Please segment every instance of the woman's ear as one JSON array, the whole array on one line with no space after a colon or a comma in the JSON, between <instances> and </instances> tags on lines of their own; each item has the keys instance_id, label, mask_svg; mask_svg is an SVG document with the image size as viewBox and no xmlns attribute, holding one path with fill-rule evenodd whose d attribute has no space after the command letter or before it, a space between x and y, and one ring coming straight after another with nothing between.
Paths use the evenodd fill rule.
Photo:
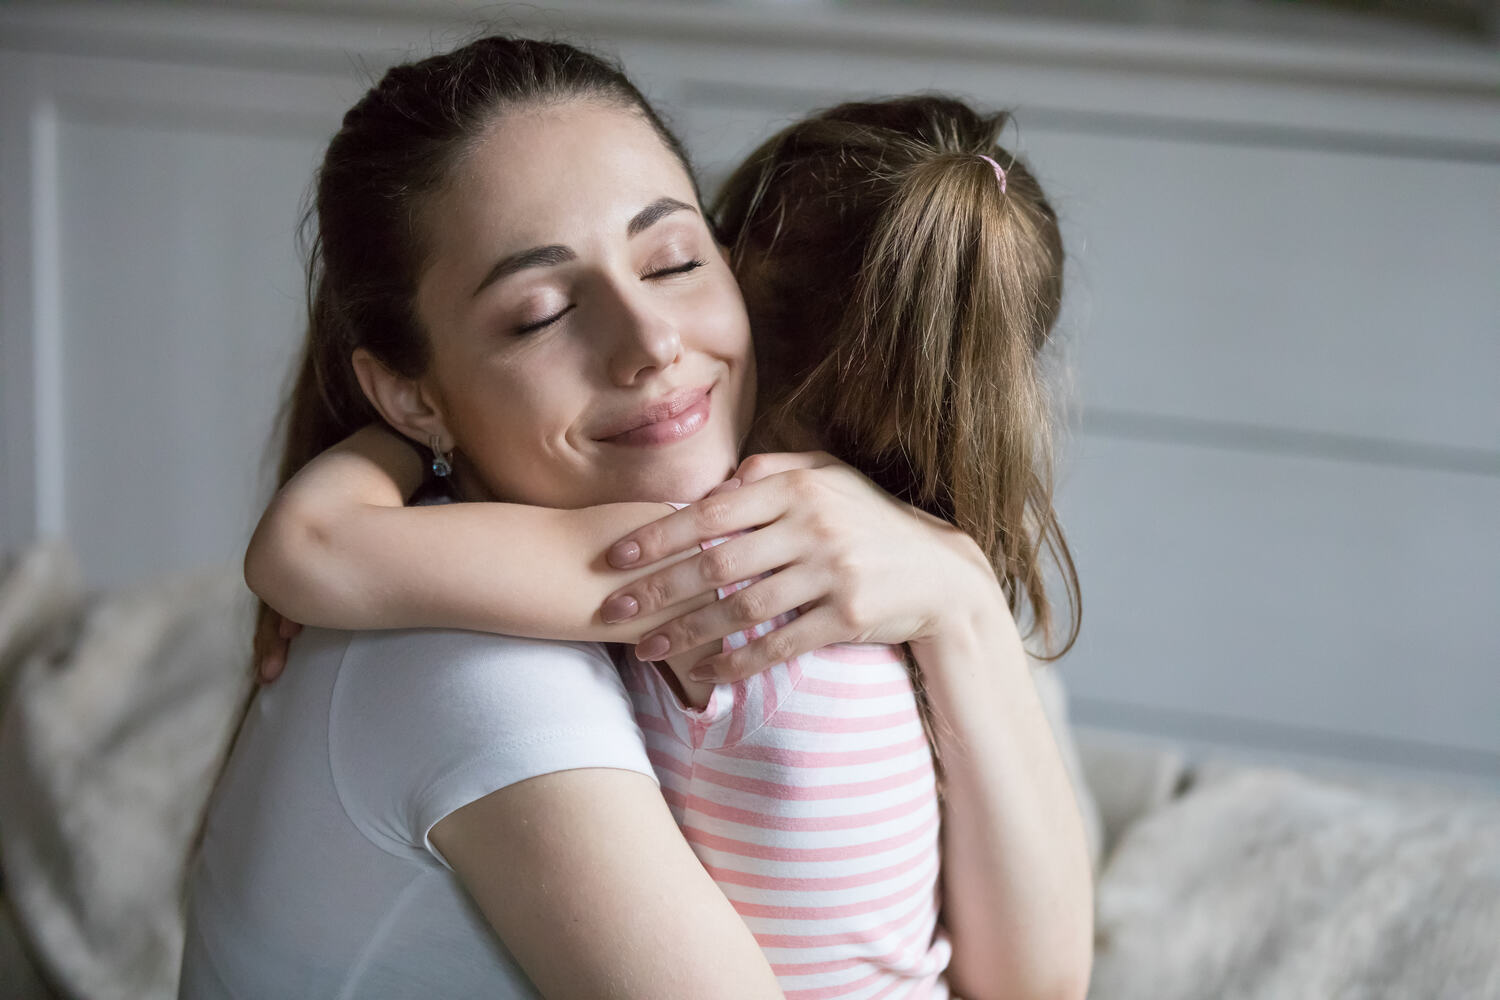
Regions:
<instances>
[{"instance_id":1,"label":"woman's ear","mask_svg":"<svg viewBox=\"0 0 1500 1000\"><path fill-rule=\"evenodd\" d=\"M393 372L366 349L361 346L352 352L351 363L366 398L391 427L425 447L429 447L432 435L439 437L439 447L445 451L453 447L453 439L448 430L442 413L430 398L427 390L419 381L401 376Z\"/></svg>"}]
</instances>

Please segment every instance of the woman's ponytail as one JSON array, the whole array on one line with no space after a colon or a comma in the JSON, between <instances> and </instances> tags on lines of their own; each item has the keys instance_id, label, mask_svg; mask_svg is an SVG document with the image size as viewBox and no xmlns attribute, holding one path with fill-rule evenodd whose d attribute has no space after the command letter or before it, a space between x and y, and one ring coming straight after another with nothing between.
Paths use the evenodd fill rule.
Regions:
<instances>
[{"instance_id":1,"label":"woman's ponytail","mask_svg":"<svg viewBox=\"0 0 1500 1000\"><path fill-rule=\"evenodd\" d=\"M307 334L290 391L284 400L278 426L282 439L281 461L277 471L278 489L317 455L379 417L362 393L348 359L356 342L348 330L346 318L333 299L333 292L322 271L320 243L315 236L308 254L307 287Z\"/></svg>"}]
</instances>

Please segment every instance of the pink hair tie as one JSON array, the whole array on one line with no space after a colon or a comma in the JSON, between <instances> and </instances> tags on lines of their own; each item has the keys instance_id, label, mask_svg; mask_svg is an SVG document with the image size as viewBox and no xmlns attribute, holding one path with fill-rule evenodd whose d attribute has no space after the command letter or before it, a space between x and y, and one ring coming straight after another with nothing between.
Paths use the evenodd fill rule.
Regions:
<instances>
[{"instance_id":1,"label":"pink hair tie","mask_svg":"<svg viewBox=\"0 0 1500 1000\"><path fill-rule=\"evenodd\" d=\"M979 157L988 163L992 166L999 181L1002 194L1006 192L1006 174L1004 170L995 160L988 156L980 153Z\"/></svg>"}]
</instances>

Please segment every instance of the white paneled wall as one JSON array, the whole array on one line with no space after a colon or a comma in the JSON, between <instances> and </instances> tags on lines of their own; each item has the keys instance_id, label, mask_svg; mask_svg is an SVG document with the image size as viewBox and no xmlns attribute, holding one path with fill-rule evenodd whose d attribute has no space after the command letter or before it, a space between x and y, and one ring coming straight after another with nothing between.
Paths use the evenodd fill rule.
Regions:
<instances>
[{"instance_id":1,"label":"white paneled wall","mask_svg":"<svg viewBox=\"0 0 1500 1000\"><path fill-rule=\"evenodd\" d=\"M194 121L166 112L125 117L79 111L60 116L56 134L59 190L69 194L58 205L58 252L66 272L62 305L63 493L65 523L85 562L112 576L188 565L223 558L227 540L242 538L264 492L252 457L267 439L276 382L268 377L286 364L296 342L304 288L290 240L298 206L285 196L306 184L321 146L318 136L237 131L234 116ZM172 515L122 519L121 513L147 511L164 505ZM200 483L215 483L214 494L202 495Z\"/></svg>"},{"instance_id":2,"label":"white paneled wall","mask_svg":"<svg viewBox=\"0 0 1500 1000\"><path fill-rule=\"evenodd\" d=\"M615 52L671 114L712 183L780 122L847 96L942 88L1017 111L1019 130L1005 137L1034 162L1063 217L1070 258L1063 334L1081 418L1065 451L1061 504L1083 581L1084 635L1064 666L1080 722L1256 756L1344 759L1500 784L1500 59L1457 50L1424 55L856 8L557 0L555 14L526 9L506 15L513 28L556 27ZM453 4L367 5L360 16L203 6L15 5L0 9L0 384L0 542L10 549L44 533L68 534L100 584L237 556L264 494L263 458L272 414L300 334L301 280L293 230L313 165L342 112L383 64L452 37Z\"/></svg>"},{"instance_id":3,"label":"white paneled wall","mask_svg":"<svg viewBox=\"0 0 1500 1000\"><path fill-rule=\"evenodd\" d=\"M1211 741L1219 729L1266 727L1322 734L1329 743L1348 736L1352 747L1385 763L1424 763L1494 770L1500 693L1497 665L1495 558L1500 549L1500 478L1307 456L1084 434L1069 469L1068 506L1084 596L1086 628L1068 673L1082 713L1172 719L1189 735Z\"/></svg>"},{"instance_id":4,"label":"white paneled wall","mask_svg":"<svg viewBox=\"0 0 1500 1000\"><path fill-rule=\"evenodd\" d=\"M1088 407L1450 447L1500 451L1500 413L1495 390L1500 368L1500 173L1497 162L1402 154L1378 139L1362 150L1331 148L1312 137L1295 146L1261 144L1244 134L1212 139L1147 133L1128 137L1033 129L1031 146L1047 181L1071 193L1066 206L1084 241L1094 316L1080 343L1087 360L1083 398Z\"/></svg>"}]
</instances>

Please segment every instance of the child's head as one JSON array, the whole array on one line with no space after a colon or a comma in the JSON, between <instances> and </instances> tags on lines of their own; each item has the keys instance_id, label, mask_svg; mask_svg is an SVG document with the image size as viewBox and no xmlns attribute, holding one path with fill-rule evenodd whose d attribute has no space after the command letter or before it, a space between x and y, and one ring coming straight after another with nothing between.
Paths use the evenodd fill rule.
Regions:
<instances>
[{"instance_id":1,"label":"child's head","mask_svg":"<svg viewBox=\"0 0 1500 1000\"><path fill-rule=\"evenodd\" d=\"M1076 575L1052 505L1051 443L1052 413L1039 359L1062 305L1063 249L1056 215L1028 166L996 143L1009 115L981 113L953 98L924 95L841 105L793 124L763 144L726 182L715 208L721 239L730 246L755 333L762 391L757 445L764 447L799 445L810 437L893 493L964 528L988 553L1016 611L1024 592L1036 627L1049 639L1052 621L1039 561L1044 548L1058 560L1074 610L1066 650L1078 628Z\"/></svg>"}]
</instances>

